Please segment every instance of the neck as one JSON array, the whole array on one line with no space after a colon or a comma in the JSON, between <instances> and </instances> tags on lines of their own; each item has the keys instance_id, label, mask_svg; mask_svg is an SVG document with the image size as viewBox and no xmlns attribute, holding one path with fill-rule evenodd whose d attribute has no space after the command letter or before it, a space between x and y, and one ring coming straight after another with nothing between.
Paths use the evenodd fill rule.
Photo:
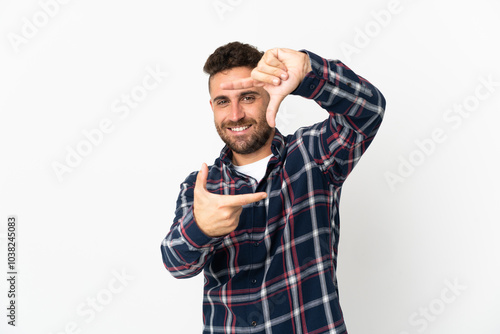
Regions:
<instances>
[{"instance_id":1,"label":"neck","mask_svg":"<svg viewBox=\"0 0 500 334\"><path fill-rule=\"evenodd\" d=\"M274 137L274 130L273 133L269 138L265 144L258 150L252 153L248 154L240 154L233 152L232 163L237 166L241 166L253 163L265 158L272 154L271 148L271 144Z\"/></svg>"}]
</instances>

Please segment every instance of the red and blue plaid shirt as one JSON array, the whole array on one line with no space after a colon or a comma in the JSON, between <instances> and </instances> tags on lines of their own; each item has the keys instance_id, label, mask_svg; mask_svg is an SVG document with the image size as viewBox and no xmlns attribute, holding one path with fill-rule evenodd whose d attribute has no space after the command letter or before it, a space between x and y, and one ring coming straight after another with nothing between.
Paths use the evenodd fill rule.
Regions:
<instances>
[{"instance_id":1,"label":"red and blue plaid shirt","mask_svg":"<svg viewBox=\"0 0 500 334\"><path fill-rule=\"evenodd\" d=\"M373 139L381 123L385 107L385 100L379 90L338 60L326 60L308 51L304 51L310 56L312 70L293 93L314 100L330 114L324 122L298 129L293 135L283 136L277 129L271 147L273 155L269 161L265 177L259 182L236 171L231 161L232 153L226 146L209 170L207 188L211 193L233 195L265 191L269 196L262 201L245 206L241 214L238 228L227 236L212 239L203 234L195 222L192 209L194 188L197 172L190 174L181 186L174 223L160 246L165 267L177 278L190 278L203 271L205 277L203 307L204 333L277 333L281 334L302 333L347 333L339 301L336 275L337 253L339 238L339 203L342 185Z\"/></svg>"}]
</instances>

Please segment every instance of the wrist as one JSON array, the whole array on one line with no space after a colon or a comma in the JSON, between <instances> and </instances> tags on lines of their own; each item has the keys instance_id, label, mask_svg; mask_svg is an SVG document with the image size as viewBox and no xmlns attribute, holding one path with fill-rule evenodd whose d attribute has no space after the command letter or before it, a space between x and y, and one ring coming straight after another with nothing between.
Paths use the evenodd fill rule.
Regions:
<instances>
[{"instance_id":1,"label":"wrist","mask_svg":"<svg viewBox=\"0 0 500 334\"><path fill-rule=\"evenodd\" d=\"M305 58L304 63L304 77L310 72L312 71L311 61L307 53L304 53Z\"/></svg>"}]
</instances>

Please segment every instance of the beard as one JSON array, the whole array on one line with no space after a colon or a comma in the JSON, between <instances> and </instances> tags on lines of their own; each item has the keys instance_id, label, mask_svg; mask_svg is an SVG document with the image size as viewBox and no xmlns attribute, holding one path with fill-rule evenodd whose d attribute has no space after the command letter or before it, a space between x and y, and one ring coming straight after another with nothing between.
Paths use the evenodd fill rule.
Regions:
<instances>
[{"instance_id":1,"label":"beard","mask_svg":"<svg viewBox=\"0 0 500 334\"><path fill-rule=\"evenodd\" d=\"M218 134L225 144L234 152L240 154L250 154L255 152L265 145L273 132L273 128L270 127L267 122L265 112L258 120L250 119L243 119L237 122L225 122L221 124L215 124ZM253 131L249 135L234 137L228 135L227 130L228 127L235 128L233 127L248 126L250 125Z\"/></svg>"}]
</instances>

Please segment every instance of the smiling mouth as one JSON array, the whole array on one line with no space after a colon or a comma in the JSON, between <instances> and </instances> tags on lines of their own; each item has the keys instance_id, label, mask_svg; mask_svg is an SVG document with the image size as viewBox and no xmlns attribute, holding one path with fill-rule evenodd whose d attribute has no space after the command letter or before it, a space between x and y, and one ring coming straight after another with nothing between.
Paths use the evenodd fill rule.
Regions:
<instances>
[{"instance_id":1,"label":"smiling mouth","mask_svg":"<svg viewBox=\"0 0 500 334\"><path fill-rule=\"evenodd\" d=\"M244 126L229 128L230 131L235 132L241 132L246 130L252 126L250 125L246 126Z\"/></svg>"}]
</instances>

